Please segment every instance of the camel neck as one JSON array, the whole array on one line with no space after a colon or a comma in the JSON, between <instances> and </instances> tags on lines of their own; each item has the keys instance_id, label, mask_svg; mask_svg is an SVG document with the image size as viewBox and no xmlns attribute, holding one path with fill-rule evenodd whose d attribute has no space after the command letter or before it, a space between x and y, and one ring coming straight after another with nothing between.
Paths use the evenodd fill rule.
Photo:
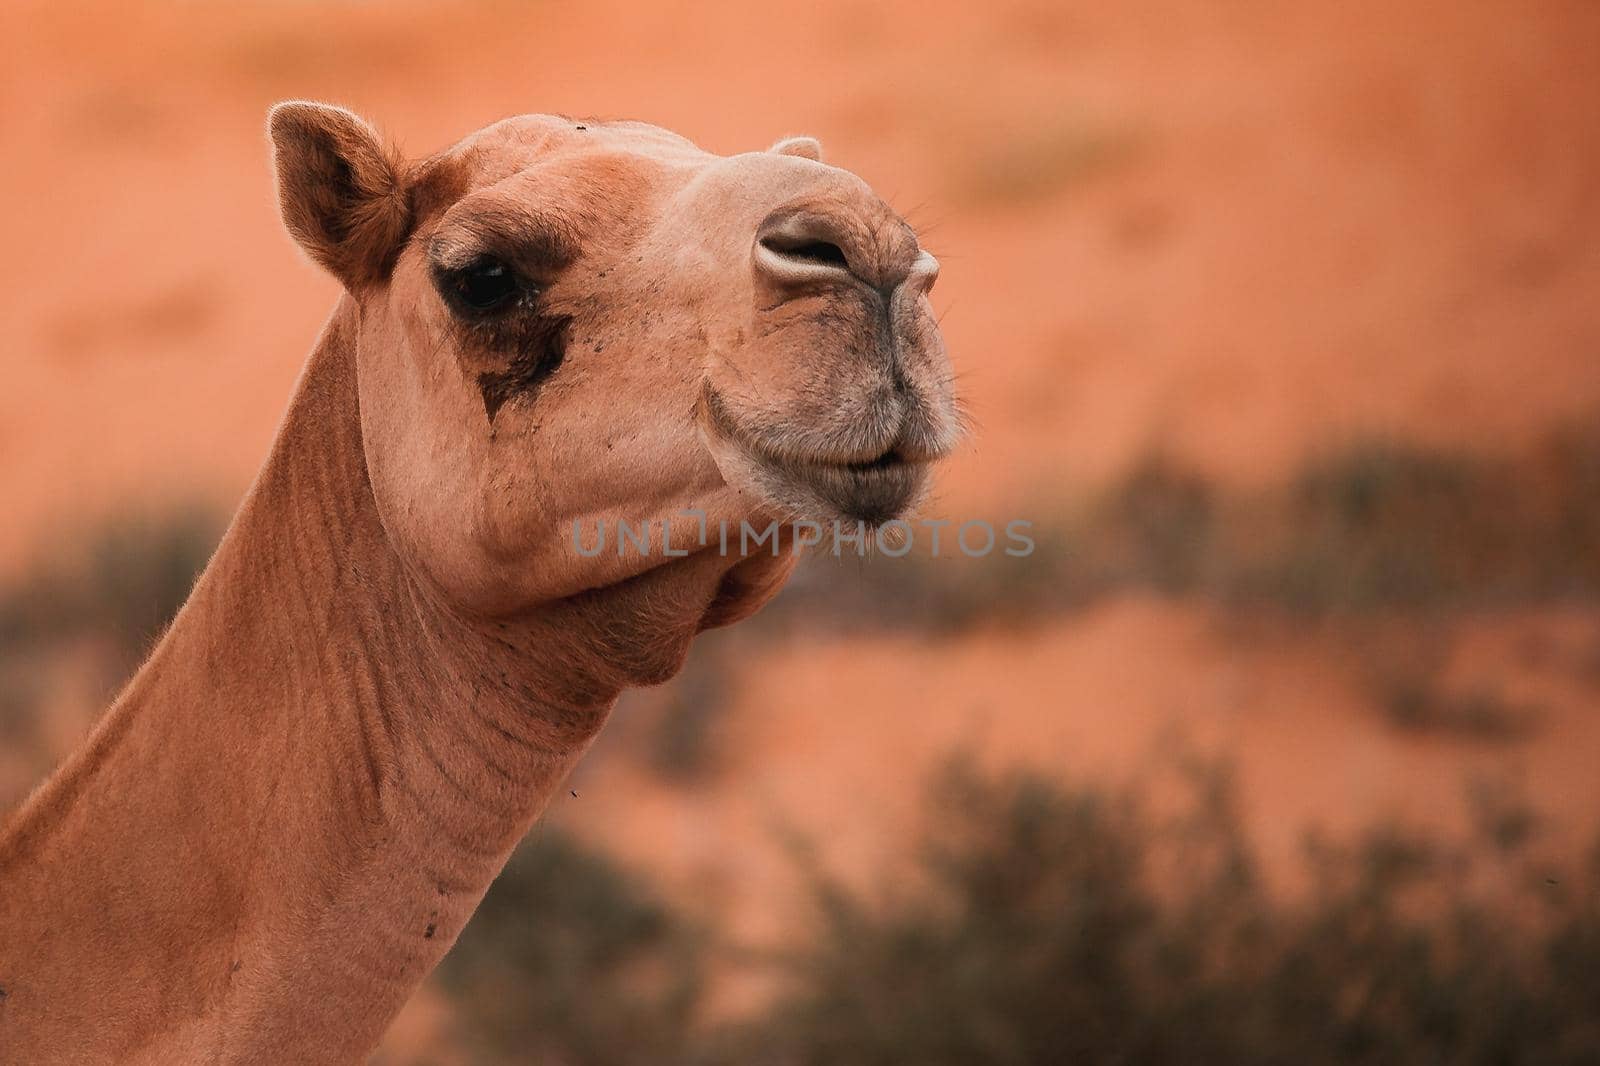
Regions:
<instances>
[{"instance_id":1,"label":"camel neck","mask_svg":"<svg viewBox=\"0 0 1600 1066\"><path fill-rule=\"evenodd\" d=\"M603 721L620 683L603 672L555 671L548 640L561 618L476 623L442 610L389 546L370 487L362 447L354 351L359 312L347 297L318 342L267 465L175 625L81 749L30 801L0 841L0 1061L42 1033L68 1034L61 1061L357 1061L369 1050L405 999L448 948L509 854Z\"/></svg>"}]
</instances>

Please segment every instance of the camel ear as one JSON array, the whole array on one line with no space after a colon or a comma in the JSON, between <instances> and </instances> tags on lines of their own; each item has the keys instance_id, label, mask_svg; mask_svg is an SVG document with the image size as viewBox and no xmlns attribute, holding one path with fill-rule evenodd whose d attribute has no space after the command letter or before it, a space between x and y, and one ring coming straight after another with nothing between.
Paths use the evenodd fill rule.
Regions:
<instances>
[{"instance_id":1,"label":"camel ear","mask_svg":"<svg viewBox=\"0 0 1600 1066\"><path fill-rule=\"evenodd\" d=\"M340 107L294 100L273 106L267 124L273 147L281 212L286 228L307 253L352 290L386 279L409 226L409 206L401 184L399 163L367 121Z\"/></svg>"},{"instance_id":2,"label":"camel ear","mask_svg":"<svg viewBox=\"0 0 1600 1066\"><path fill-rule=\"evenodd\" d=\"M795 136L782 139L777 142L769 149L771 153L801 157L821 162L822 157L822 149L820 143L817 139L806 136Z\"/></svg>"}]
</instances>

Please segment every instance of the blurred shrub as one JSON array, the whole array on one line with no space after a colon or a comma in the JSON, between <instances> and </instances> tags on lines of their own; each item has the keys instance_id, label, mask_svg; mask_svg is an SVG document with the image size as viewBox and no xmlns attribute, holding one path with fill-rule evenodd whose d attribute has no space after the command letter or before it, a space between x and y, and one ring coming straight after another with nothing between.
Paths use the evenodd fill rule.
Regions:
<instances>
[{"instance_id":1,"label":"blurred shrub","mask_svg":"<svg viewBox=\"0 0 1600 1066\"><path fill-rule=\"evenodd\" d=\"M780 1064L1153 1063L1576 1063L1600 1059L1600 898L1593 889L1600 865L1574 881L1538 876L1519 857L1529 832L1501 834L1495 847L1453 847L1392 831L1373 833L1356 845L1314 849L1312 893L1301 902L1285 902L1262 889L1224 789L1216 790L1179 825L1159 823L1129 795L1065 788L1028 774L989 779L957 766L935 797L920 881L872 901L825 882L818 888L822 920L815 939L793 959L791 990L750 1030L733 1061ZM1486 863L1513 895L1492 909L1468 892L1469 871Z\"/></svg>"},{"instance_id":2,"label":"blurred shrub","mask_svg":"<svg viewBox=\"0 0 1600 1066\"><path fill-rule=\"evenodd\" d=\"M1064 521L1038 524L1030 532L1037 545L1030 556L1019 558L1005 555L1003 540L987 556L965 556L953 545L954 530L944 529L938 556L934 556L927 531L919 529L909 552L901 557L855 556L847 545L839 558L821 550L804 558L781 595L741 629L751 634L782 632L803 628L820 628L831 633L882 630L945 634L957 632L987 621L1019 623L1080 605L1104 588L1105 580L1076 566L1079 555L1075 529Z\"/></svg>"},{"instance_id":3,"label":"blurred shrub","mask_svg":"<svg viewBox=\"0 0 1600 1066\"><path fill-rule=\"evenodd\" d=\"M77 676L89 676L88 692L113 690L131 674L179 609L216 545L222 526L210 512L191 506L157 518L125 514L76 537L66 538L21 578L0 589L0 739L12 764L0 780L0 811L21 800L36 781L63 753L46 740L37 717L65 676L56 667L66 663Z\"/></svg>"},{"instance_id":4,"label":"blurred shrub","mask_svg":"<svg viewBox=\"0 0 1600 1066\"><path fill-rule=\"evenodd\" d=\"M1200 476L1159 458L1147 457L1113 487L1093 517L1093 530L1082 539L1096 547L1100 558L1085 561L1105 573L1107 584L1140 583L1167 594L1182 594L1201 588L1217 546L1220 494Z\"/></svg>"},{"instance_id":5,"label":"blurred shrub","mask_svg":"<svg viewBox=\"0 0 1600 1066\"><path fill-rule=\"evenodd\" d=\"M0 745L14 749L32 744L36 738L35 708L38 700L39 680L28 668L23 656L0 656Z\"/></svg>"},{"instance_id":6,"label":"blurred shrub","mask_svg":"<svg viewBox=\"0 0 1600 1066\"><path fill-rule=\"evenodd\" d=\"M1148 941L1160 910L1141 886L1145 854L1138 816L1123 800L1092 794L1066 794L1033 779L1015 782L1003 794L964 774L944 781L933 817L954 816L925 841L924 872L931 884L922 891L900 891L875 904L825 880L817 887L823 922L815 940L793 959L794 988L749 1037L746 1061L782 1063L1026 1063L1103 1061L1092 1054L1146 1023L1138 998L1146 983L1135 971L1144 964L1130 945Z\"/></svg>"},{"instance_id":7,"label":"blurred shrub","mask_svg":"<svg viewBox=\"0 0 1600 1066\"><path fill-rule=\"evenodd\" d=\"M541 826L524 842L493 886L439 971L443 986L456 1002L462 1047L481 1063L535 1063L568 1066L687 1062L693 1009L698 1001L702 968L700 943L692 930L637 880L551 826Z\"/></svg>"},{"instance_id":8,"label":"blurred shrub","mask_svg":"<svg viewBox=\"0 0 1600 1066\"><path fill-rule=\"evenodd\" d=\"M1195 801L1174 817L1157 817L1131 792L1070 787L1027 773L987 776L957 762L931 791L917 872L863 893L812 870L818 920L783 959L784 989L769 1007L737 1025L712 1029L693 1022L706 957L672 911L620 870L549 830L522 849L442 970L472 1049L484 1063L668 1063L860 1066L1089 1063L1554 1064L1600 1062L1600 851L1586 869L1549 870L1533 857L1539 821L1505 791L1481 786L1473 795L1477 834L1455 842L1383 828L1345 845L1312 842L1307 893L1291 900L1268 892L1258 876L1225 775L1197 771Z\"/></svg>"},{"instance_id":9,"label":"blurred shrub","mask_svg":"<svg viewBox=\"0 0 1600 1066\"><path fill-rule=\"evenodd\" d=\"M1563 428L1524 454L1499 458L1468 457L1389 441L1366 441L1314 458L1277 488L1251 497L1222 498L1196 477L1159 462L1139 468L1111 494L1114 501L1144 501L1130 516L1126 502L1103 509L1090 542L1111 543L1134 560L1115 569L1121 581L1137 581L1170 594L1211 594L1236 605L1255 604L1304 613L1479 607L1557 599L1592 601L1600 596L1600 432Z\"/></svg>"},{"instance_id":10,"label":"blurred shrub","mask_svg":"<svg viewBox=\"0 0 1600 1066\"><path fill-rule=\"evenodd\" d=\"M1464 692L1453 692L1440 687L1433 678L1423 675L1401 675L1390 678L1388 686L1379 692L1380 705L1392 723L1408 730L1446 733L1461 737L1489 740L1509 740L1521 738L1531 732L1538 716L1534 709L1511 701L1495 687L1477 687Z\"/></svg>"},{"instance_id":11,"label":"blurred shrub","mask_svg":"<svg viewBox=\"0 0 1600 1066\"><path fill-rule=\"evenodd\" d=\"M1523 454L1495 459L1457 455L1391 441L1364 441L1315 457L1281 484L1256 493L1228 492L1168 457L1148 456L1094 499L1048 501L1031 532L1038 546L1029 558L913 552L899 559L809 558L767 617L838 628L878 628L949 632L986 622L1015 623L1078 607L1117 589L1144 588L1165 596L1207 598L1236 609L1268 609L1302 616L1471 609L1535 602L1594 602L1600 598L1600 429L1557 430Z\"/></svg>"},{"instance_id":12,"label":"blurred shrub","mask_svg":"<svg viewBox=\"0 0 1600 1066\"><path fill-rule=\"evenodd\" d=\"M1458 595L1504 577L1493 565L1515 547L1517 517L1524 509L1511 503L1494 473L1465 459L1385 444L1366 443L1312 462L1293 479L1278 506L1282 513L1281 545L1264 562L1243 567L1243 591L1270 597L1294 608L1317 610L1334 606L1359 607L1425 602Z\"/></svg>"},{"instance_id":13,"label":"blurred shrub","mask_svg":"<svg viewBox=\"0 0 1600 1066\"><path fill-rule=\"evenodd\" d=\"M1447 619L1426 619L1421 624L1384 621L1358 627L1346 626L1342 639L1350 645L1357 661L1358 683L1363 685L1371 702L1391 725L1410 731L1449 735L1452 739L1500 742L1521 740L1531 735L1539 724L1545 708L1510 696L1502 679L1475 669L1472 679L1464 680L1452 672L1454 628Z\"/></svg>"},{"instance_id":14,"label":"blurred shrub","mask_svg":"<svg viewBox=\"0 0 1600 1066\"><path fill-rule=\"evenodd\" d=\"M667 779L690 782L716 768L720 755L721 729L732 706L732 684L735 666L729 659L729 632L703 635L681 671L665 688L666 703L653 725L647 760L652 769Z\"/></svg>"},{"instance_id":15,"label":"blurred shrub","mask_svg":"<svg viewBox=\"0 0 1600 1066\"><path fill-rule=\"evenodd\" d=\"M215 548L224 526L212 512L190 506L156 517L129 514L109 520L78 540L57 547L58 554L36 566L27 578L0 592L0 651L84 637L103 639L117 656L116 669L122 673L137 664L182 605Z\"/></svg>"}]
</instances>

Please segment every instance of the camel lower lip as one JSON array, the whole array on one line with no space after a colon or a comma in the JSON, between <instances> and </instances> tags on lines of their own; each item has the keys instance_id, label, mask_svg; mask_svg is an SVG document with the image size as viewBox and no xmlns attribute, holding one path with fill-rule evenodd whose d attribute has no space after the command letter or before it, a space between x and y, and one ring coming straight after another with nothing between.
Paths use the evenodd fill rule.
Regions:
<instances>
[{"instance_id":1,"label":"camel lower lip","mask_svg":"<svg viewBox=\"0 0 1600 1066\"><path fill-rule=\"evenodd\" d=\"M859 464L808 463L779 462L757 455L764 469L806 489L826 503L832 515L874 526L896 519L908 510L922 484L924 473L920 465L897 460Z\"/></svg>"}]
</instances>

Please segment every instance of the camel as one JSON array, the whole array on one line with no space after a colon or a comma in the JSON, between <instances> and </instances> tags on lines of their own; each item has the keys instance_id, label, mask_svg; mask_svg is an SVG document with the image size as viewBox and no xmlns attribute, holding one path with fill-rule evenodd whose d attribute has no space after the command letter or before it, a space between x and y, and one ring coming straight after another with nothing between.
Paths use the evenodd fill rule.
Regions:
<instances>
[{"instance_id":1,"label":"camel","mask_svg":"<svg viewBox=\"0 0 1600 1066\"><path fill-rule=\"evenodd\" d=\"M815 140L789 137L766 151L718 157L657 126L530 115L497 122L432 157L407 163L359 116L326 104L283 102L268 118L283 222L304 251L344 286L305 366L267 461L184 608L84 744L28 799L0 839L0 1063L345 1063L363 1061L410 993L447 952L510 853L603 725L620 690L671 678L698 631L744 619L779 591L794 564L793 535L743 552L701 540L667 552L578 552L570 527L620 519L671 525L675 539L700 522L840 521L878 527L908 510L959 435L946 354L926 297L938 268L910 228L855 175L824 163Z\"/></svg>"}]
</instances>

